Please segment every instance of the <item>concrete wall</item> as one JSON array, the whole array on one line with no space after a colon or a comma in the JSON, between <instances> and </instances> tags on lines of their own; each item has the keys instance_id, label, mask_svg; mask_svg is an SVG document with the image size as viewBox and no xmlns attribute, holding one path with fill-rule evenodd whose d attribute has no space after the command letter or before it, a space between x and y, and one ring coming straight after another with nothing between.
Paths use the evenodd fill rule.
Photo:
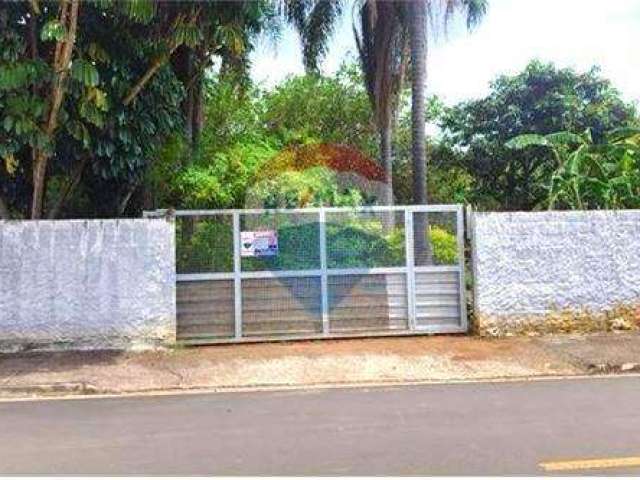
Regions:
<instances>
[{"instance_id":1,"label":"concrete wall","mask_svg":"<svg viewBox=\"0 0 640 480\"><path fill-rule=\"evenodd\" d=\"M173 222L162 219L130 220L14 221L0 222L0 351L32 346L96 348L127 347L132 345L175 341L175 255Z\"/></svg>"},{"instance_id":2,"label":"concrete wall","mask_svg":"<svg viewBox=\"0 0 640 480\"><path fill-rule=\"evenodd\" d=\"M475 325L482 331L495 334L552 323L563 330L563 323L616 320L638 324L640 299L640 211L575 211L569 212L491 213L478 213L472 216L475 288Z\"/></svg>"}]
</instances>

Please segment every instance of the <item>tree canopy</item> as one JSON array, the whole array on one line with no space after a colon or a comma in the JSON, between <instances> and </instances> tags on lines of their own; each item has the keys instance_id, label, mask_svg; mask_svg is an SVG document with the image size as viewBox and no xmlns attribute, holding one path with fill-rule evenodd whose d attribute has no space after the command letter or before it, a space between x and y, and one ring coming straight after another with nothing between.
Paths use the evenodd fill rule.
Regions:
<instances>
[{"instance_id":1,"label":"tree canopy","mask_svg":"<svg viewBox=\"0 0 640 480\"><path fill-rule=\"evenodd\" d=\"M323 170L321 158L328 155L341 163L379 161L387 179L392 169L394 189L377 202L471 202L484 209L528 210L553 205L560 208L599 208L637 205L637 136L619 137L619 131L634 131L640 126L634 105L626 103L596 68L582 73L533 60L522 73L496 78L487 97L447 107L434 98L411 103L404 75L418 72L408 49L410 18L403 2L392 5L371 0L362 0L358 4L360 63L346 62L335 75L322 75L318 69L337 19L345 9L345 0L291 0L195 1L34 0L0 3L0 218L85 217L137 216L144 207L242 207L257 173L275 159L300 158L309 163L311 172L288 172L280 183L268 181L258 189L272 204L303 204L308 201L347 204L371 200L370 191L350 192L338 186L337 176ZM300 35L307 74L289 77L269 89L252 83L249 73L251 51L264 35L277 38L282 22L290 22ZM487 4L485 0L444 0L426 3L428 21L436 22L434 6L444 6L445 19L459 11L472 23L480 18ZM422 137L423 116L441 123L442 137ZM423 155L426 151L429 175L424 178ZM560 137L573 141L559 145Z\"/></svg>"},{"instance_id":2,"label":"tree canopy","mask_svg":"<svg viewBox=\"0 0 640 480\"><path fill-rule=\"evenodd\" d=\"M569 68L559 68L552 64L533 61L520 73L512 76L502 75L491 83L490 92L485 98L464 102L446 110L441 121L446 143L457 153L458 161L474 178L475 201L487 207L509 210L528 210L543 204L547 197L547 187L557 164L552 152L541 146L518 150L509 149L504 143L521 134L544 135L564 131L581 134L588 128L595 144L603 143L609 130L636 125L638 121L634 106L625 102L609 81L601 76L597 67L582 73Z\"/></svg>"},{"instance_id":3,"label":"tree canopy","mask_svg":"<svg viewBox=\"0 0 640 480\"><path fill-rule=\"evenodd\" d=\"M288 78L273 88L266 90L254 86L242 92L236 91L233 79L218 78L205 83L205 121L202 137L196 151L188 151L180 137L171 141L161 150L157 161L149 174L150 188L153 193L153 206L159 208L169 205L186 208L239 208L244 206L247 194L254 184L259 173L283 155L295 154L305 147L305 161L309 167L309 179L302 171L282 179L286 185L272 185L276 189L292 191L295 178L299 185L298 192L312 190L321 193L325 199L338 198L337 186L333 184L319 185L323 181L330 181L332 175L312 169L322 163L322 156L333 150L313 147L326 144L347 146L359 155L374 157L376 152L375 128L370 105L356 65L351 63L343 65L334 76L311 74Z\"/></svg>"},{"instance_id":4,"label":"tree canopy","mask_svg":"<svg viewBox=\"0 0 640 480\"><path fill-rule=\"evenodd\" d=\"M339 13L339 2L247 0L201 2L142 0L123 2L108 0L60 0L51 2L31 1L0 3L0 208L0 215L36 218L59 215L71 197L77 193L84 198L83 215L118 216L126 210L133 193L140 185L149 164L172 133L183 130L192 148L197 144L203 123L203 89L206 72L210 72L216 59L220 59L219 75L233 77L242 89L248 82L249 54L260 34L277 34L280 20L290 20L300 31L309 66L322 57L330 30L324 23L327 16Z\"/></svg>"},{"instance_id":5,"label":"tree canopy","mask_svg":"<svg viewBox=\"0 0 640 480\"><path fill-rule=\"evenodd\" d=\"M587 130L580 135L569 132L558 132L546 135L526 134L515 137L505 144L509 149L524 150L532 148L546 148L552 152L558 165L552 176L549 188L548 208L593 209L607 208L612 209L629 208L636 209L640 207L640 129L624 128L610 131L598 143L594 142L591 131Z\"/></svg>"}]
</instances>

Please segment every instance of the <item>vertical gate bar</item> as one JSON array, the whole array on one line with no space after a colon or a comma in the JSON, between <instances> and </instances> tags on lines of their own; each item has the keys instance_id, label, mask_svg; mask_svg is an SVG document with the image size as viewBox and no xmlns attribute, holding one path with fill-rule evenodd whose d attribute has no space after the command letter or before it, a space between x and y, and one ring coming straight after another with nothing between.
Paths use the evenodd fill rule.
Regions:
<instances>
[{"instance_id":1,"label":"vertical gate bar","mask_svg":"<svg viewBox=\"0 0 640 480\"><path fill-rule=\"evenodd\" d=\"M475 313L479 312L477 291L478 283L477 284L478 277L477 245L476 230L476 212L471 205L469 206L467 212L468 213L466 227L470 251L470 273L472 282L472 286L471 290L473 310Z\"/></svg>"},{"instance_id":2,"label":"vertical gate bar","mask_svg":"<svg viewBox=\"0 0 640 480\"><path fill-rule=\"evenodd\" d=\"M237 211L232 214L233 222L233 248L234 270L234 306L235 336L236 340L242 338L242 301L241 278L241 265L240 246L241 242L240 235L240 215Z\"/></svg>"},{"instance_id":3,"label":"vertical gate bar","mask_svg":"<svg viewBox=\"0 0 640 480\"><path fill-rule=\"evenodd\" d=\"M456 213L457 223L457 236L458 256L459 278L459 289L460 293L459 297L460 305L460 324L462 329L467 330L468 328L468 323L466 303L465 267L465 236L464 214L462 205L459 205Z\"/></svg>"},{"instance_id":4,"label":"vertical gate bar","mask_svg":"<svg viewBox=\"0 0 640 480\"><path fill-rule=\"evenodd\" d=\"M321 300L322 316L323 334L328 334L330 330L329 327L329 314L328 291L327 253L326 246L326 214L324 208L319 209L319 242L321 278Z\"/></svg>"},{"instance_id":5,"label":"vertical gate bar","mask_svg":"<svg viewBox=\"0 0 640 480\"><path fill-rule=\"evenodd\" d=\"M415 263L414 258L414 238L413 213L410 209L405 209L405 246L406 268L407 302L407 306L409 325L409 330L416 330L417 325L416 320L415 295L415 276L414 267Z\"/></svg>"}]
</instances>

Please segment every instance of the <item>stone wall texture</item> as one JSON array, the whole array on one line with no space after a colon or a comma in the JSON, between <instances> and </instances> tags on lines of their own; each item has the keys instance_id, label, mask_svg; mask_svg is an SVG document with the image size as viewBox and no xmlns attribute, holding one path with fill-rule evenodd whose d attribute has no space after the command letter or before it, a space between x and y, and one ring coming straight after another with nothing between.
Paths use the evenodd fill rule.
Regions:
<instances>
[{"instance_id":1,"label":"stone wall texture","mask_svg":"<svg viewBox=\"0 0 640 480\"><path fill-rule=\"evenodd\" d=\"M174 223L164 219L138 219L128 220L0 221L0 349L5 351L32 347L119 348L175 341L175 268Z\"/></svg>"},{"instance_id":2,"label":"stone wall texture","mask_svg":"<svg viewBox=\"0 0 640 480\"><path fill-rule=\"evenodd\" d=\"M587 321L603 315L627 315L629 321L637 323L640 301L640 211L575 211L567 212L552 211L548 212L506 213L477 213L473 215L472 228L476 327L481 331L498 334L522 327L567 318L571 321Z\"/></svg>"}]
</instances>

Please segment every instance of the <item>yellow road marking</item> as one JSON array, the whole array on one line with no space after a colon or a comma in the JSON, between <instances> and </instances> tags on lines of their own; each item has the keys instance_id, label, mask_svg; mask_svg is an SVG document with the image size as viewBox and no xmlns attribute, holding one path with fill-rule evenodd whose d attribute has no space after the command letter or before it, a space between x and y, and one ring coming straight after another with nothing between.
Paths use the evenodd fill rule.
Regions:
<instances>
[{"instance_id":1,"label":"yellow road marking","mask_svg":"<svg viewBox=\"0 0 640 480\"><path fill-rule=\"evenodd\" d=\"M582 470L591 469L599 469L625 467L640 467L640 457L619 457L617 458L611 458L591 459L579 460L563 461L545 462L539 464L546 471Z\"/></svg>"}]
</instances>

